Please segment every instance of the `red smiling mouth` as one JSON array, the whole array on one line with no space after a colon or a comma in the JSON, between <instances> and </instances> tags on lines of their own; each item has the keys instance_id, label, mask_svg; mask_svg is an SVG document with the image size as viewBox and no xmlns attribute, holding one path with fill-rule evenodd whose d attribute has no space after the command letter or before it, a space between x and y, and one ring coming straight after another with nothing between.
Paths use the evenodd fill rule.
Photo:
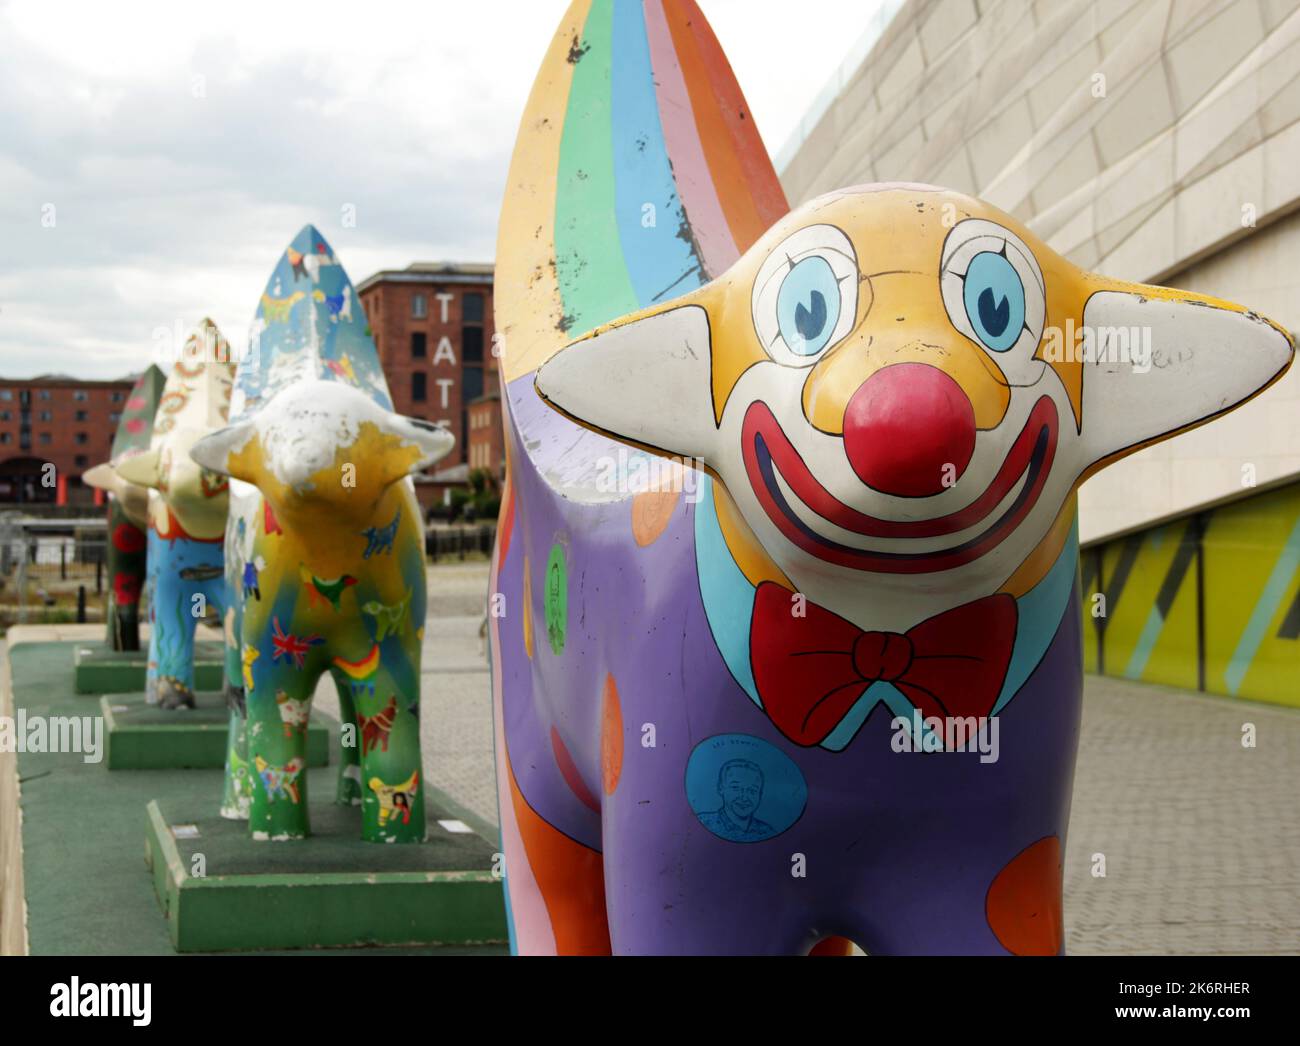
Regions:
<instances>
[{"instance_id":1,"label":"red smiling mouth","mask_svg":"<svg viewBox=\"0 0 1300 1046\"><path fill-rule=\"evenodd\" d=\"M1034 507L1046 482L1057 446L1058 416L1053 400L1044 395L1038 399L993 481L976 501L952 514L918 521L892 521L861 513L838 500L817 480L789 440L768 405L755 401L747 410L743 424L742 451L751 486L770 519L792 543L820 559L848 568L881 573L929 573L955 568L979 558L1004 540ZM1026 481L1012 504L979 534L951 548L915 553L875 551L843 545L817 533L795 512L777 483L777 473L799 500L820 517L845 530L873 538L928 538L951 534L973 527L990 516L1024 475Z\"/></svg>"}]
</instances>

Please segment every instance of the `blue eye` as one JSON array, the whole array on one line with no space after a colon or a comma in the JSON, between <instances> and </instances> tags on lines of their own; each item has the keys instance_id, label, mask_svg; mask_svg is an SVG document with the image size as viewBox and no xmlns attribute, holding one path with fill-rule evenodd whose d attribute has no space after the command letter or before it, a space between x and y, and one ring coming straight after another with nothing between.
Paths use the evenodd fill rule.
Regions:
<instances>
[{"instance_id":1,"label":"blue eye","mask_svg":"<svg viewBox=\"0 0 1300 1046\"><path fill-rule=\"evenodd\" d=\"M1005 352L1017 343L1025 322L1025 291L1018 273L1003 254L986 251L978 254L972 259L964 278L963 299L966 312L975 333L985 346L994 352Z\"/></svg>"},{"instance_id":2,"label":"blue eye","mask_svg":"<svg viewBox=\"0 0 1300 1046\"><path fill-rule=\"evenodd\" d=\"M841 298L839 283L830 265L822 257L807 257L793 266L783 280L777 297L777 317L780 334L791 351L798 356L814 356L825 347L835 329L840 316Z\"/></svg>"}]
</instances>

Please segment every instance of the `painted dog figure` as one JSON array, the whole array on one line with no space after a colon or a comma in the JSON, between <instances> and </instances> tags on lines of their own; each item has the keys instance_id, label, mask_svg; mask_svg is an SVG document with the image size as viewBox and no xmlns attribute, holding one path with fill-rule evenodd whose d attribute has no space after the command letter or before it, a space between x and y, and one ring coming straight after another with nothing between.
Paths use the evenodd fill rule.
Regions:
<instances>
[{"instance_id":1,"label":"painted dog figure","mask_svg":"<svg viewBox=\"0 0 1300 1046\"><path fill-rule=\"evenodd\" d=\"M928 185L868 185L827 195L791 212L717 44L692 0L577 0L556 36L523 119L501 223L496 290L510 473L494 562L492 635L500 807L514 947L520 952L801 953L850 939L872 953L1060 953L1062 865L1082 696L1075 489L1096 468L1242 404L1281 375L1293 357L1290 335L1254 313L1201 295L1123 283L1077 269L996 208ZM1067 344L1059 332L1078 329L1091 340ZM566 330L593 332L564 348Z\"/></svg>"},{"instance_id":2,"label":"painted dog figure","mask_svg":"<svg viewBox=\"0 0 1300 1046\"><path fill-rule=\"evenodd\" d=\"M123 481L150 488L147 558L151 587L151 630L145 699L168 708L194 707L194 631L209 605L220 614L226 605L222 549L228 502L228 480L192 462L188 451L197 440L226 423L234 371L229 346L212 321L205 319L185 344L169 375L158 403L148 450L114 460L113 467Z\"/></svg>"},{"instance_id":3,"label":"painted dog figure","mask_svg":"<svg viewBox=\"0 0 1300 1046\"><path fill-rule=\"evenodd\" d=\"M138 378L128 397L112 444L110 461L87 470L82 477L84 483L110 493L108 563L109 587L107 640L113 650L139 651L139 608L145 586L147 566L148 490L121 479L110 462L149 448L154 420L166 377L157 366L151 365Z\"/></svg>"},{"instance_id":4,"label":"painted dog figure","mask_svg":"<svg viewBox=\"0 0 1300 1046\"><path fill-rule=\"evenodd\" d=\"M328 670L337 684L344 722L364 729L387 708L385 745L344 748L339 799L362 804L362 838L375 842L418 841L425 835L419 740L420 651L426 600L424 546L410 473L443 458L455 441L449 433L427 422L395 415L363 311L330 306L355 294L347 275L319 231L309 226L300 232L276 266L259 306L251 352L239 364L230 425L193 448L194 459L232 479L232 513L227 535L228 576L235 587L235 613L227 618L228 664L236 667L244 687L233 691L224 815L249 818L254 838L297 838L309 834L305 745L311 700L320 675ZM387 612L400 606L408 610L396 623Z\"/></svg>"}]
</instances>

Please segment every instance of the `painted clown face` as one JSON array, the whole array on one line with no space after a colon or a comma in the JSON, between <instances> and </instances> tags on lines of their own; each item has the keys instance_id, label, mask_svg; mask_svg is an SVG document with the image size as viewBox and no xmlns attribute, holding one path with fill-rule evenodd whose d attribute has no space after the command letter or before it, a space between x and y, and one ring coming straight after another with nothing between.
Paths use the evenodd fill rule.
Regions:
<instances>
[{"instance_id":1,"label":"painted clown face","mask_svg":"<svg viewBox=\"0 0 1300 1046\"><path fill-rule=\"evenodd\" d=\"M697 458L722 481L750 536L792 582L827 605L843 607L863 580L896 593L915 618L943 602L945 591L995 590L1050 539L1064 540L1073 517L1073 492L1083 477L1105 463L1213 417L1255 394L1282 374L1294 348L1283 329L1237 306L1196 294L1118 282L1083 271L1050 250L1014 220L972 198L927 186L889 185L845 190L810 202L778 223L723 276L689 295L597 330L548 361L538 372L537 389L549 402L588 426L663 453Z\"/></svg>"}]
</instances>

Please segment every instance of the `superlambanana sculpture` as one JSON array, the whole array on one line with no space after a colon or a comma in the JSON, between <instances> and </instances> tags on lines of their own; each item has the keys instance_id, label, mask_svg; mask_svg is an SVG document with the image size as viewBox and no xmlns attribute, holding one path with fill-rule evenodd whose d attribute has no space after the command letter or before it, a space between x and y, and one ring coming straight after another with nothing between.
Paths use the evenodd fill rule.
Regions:
<instances>
[{"instance_id":1,"label":"superlambanana sculpture","mask_svg":"<svg viewBox=\"0 0 1300 1046\"><path fill-rule=\"evenodd\" d=\"M139 651L139 609L146 578L147 561L148 489L122 480L111 463L132 454L147 450L150 444L154 419L166 377L158 367L150 365L138 378L127 399L111 447L110 462L93 467L83 474L83 482L109 493L107 560L108 579L107 640L112 650Z\"/></svg>"},{"instance_id":2,"label":"superlambanana sculpture","mask_svg":"<svg viewBox=\"0 0 1300 1046\"><path fill-rule=\"evenodd\" d=\"M150 647L146 679L146 700L169 708L194 707L194 627L210 607L220 614L226 602L221 550L227 511L227 480L191 461L189 450L198 439L226 423L235 366L227 343L211 320L205 319L184 344L167 378L154 419L149 449L112 462L115 470L123 481L149 488L148 573L152 582Z\"/></svg>"},{"instance_id":3,"label":"superlambanana sculpture","mask_svg":"<svg viewBox=\"0 0 1300 1046\"><path fill-rule=\"evenodd\" d=\"M195 461L233 479L228 544L236 610L226 627L237 643L242 690L234 690L223 814L248 817L254 838L287 839L309 835L305 742L312 697L320 674L329 671L337 684L344 722L356 726L357 745L344 749L339 799L362 804L362 838L377 842L419 842L425 833L419 738L420 667L426 592L423 532L410 474L441 459L455 443L451 434L428 422L395 414L362 307L345 272L321 234L310 225L299 232L276 266L258 307L250 352L240 361L230 425L193 447Z\"/></svg>"},{"instance_id":4,"label":"superlambanana sculpture","mask_svg":"<svg viewBox=\"0 0 1300 1046\"><path fill-rule=\"evenodd\" d=\"M855 941L871 953L1059 953L1063 947L1060 882L1082 694L1075 488L1093 470L1241 404L1280 376L1293 358L1290 336L1253 312L1199 295L1123 283L1077 269L1004 213L966 196L925 185L868 185L826 195L791 213L721 51L693 0L576 0L555 38L523 119L501 222L496 288L497 328L504 336L509 477L492 577L504 614L491 619L500 803L513 942L519 952L801 952ZM568 332L594 331L562 351Z\"/></svg>"}]
</instances>

